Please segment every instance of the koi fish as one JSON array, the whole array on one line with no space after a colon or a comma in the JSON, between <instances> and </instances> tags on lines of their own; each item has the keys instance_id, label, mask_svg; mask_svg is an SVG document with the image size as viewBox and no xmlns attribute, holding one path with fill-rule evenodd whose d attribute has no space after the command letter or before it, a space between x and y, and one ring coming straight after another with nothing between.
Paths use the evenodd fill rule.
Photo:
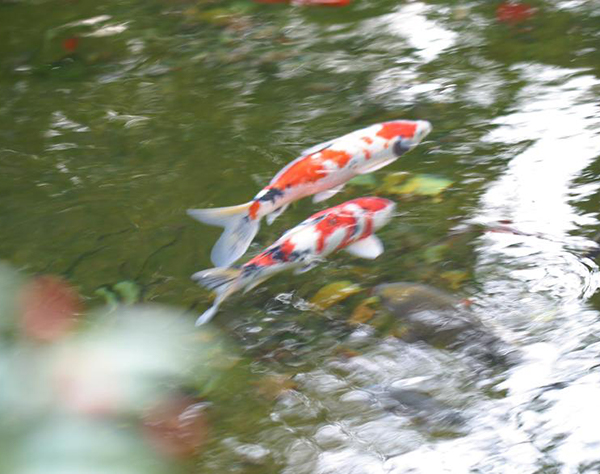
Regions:
<instances>
[{"instance_id":1,"label":"koi fish","mask_svg":"<svg viewBox=\"0 0 600 474\"><path fill-rule=\"evenodd\" d=\"M265 217L269 225L286 210L290 203L313 194L313 202L323 201L340 192L345 184L356 175L370 173L386 166L417 146L430 133L432 126L428 121L413 121L399 120L372 125L305 150L300 156L286 166L250 201L242 205L220 208L187 210L188 215L206 224L224 227L224 231L212 250L211 259L214 264L219 267L229 266L244 254L258 231L261 219Z\"/></svg>"},{"instance_id":2,"label":"koi fish","mask_svg":"<svg viewBox=\"0 0 600 474\"><path fill-rule=\"evenodd\" d=\"M515 25L526 21L530 19L535 15L536 9L527 3L511 2L505 2L500 3L496 10L496 17L499 22L511 24Z\"/></svg>"},{"instance_id":3,"label":"koi fish","mask_svg":"<svg viewBox=\"0 0 600 474\"><path fill-rule=\"evenodd\" d=\"M335 207L318 212L287 232L261 253L240 267L236 268L218 267L198 272L191 276L198 284L216 292L217 296L212 306L197 319L196 326L201 325L211 320L224 300L239 290L249 291L277 273L294 268L298 274L308 271L326 256L338 250L344 249L351 254L364 258L375 259L383 252L383 244L373 233L385 225L390 219L395 208L395 203L386 199L375 197L364 197L348 201Z\"/></svg>"}]
</instances>

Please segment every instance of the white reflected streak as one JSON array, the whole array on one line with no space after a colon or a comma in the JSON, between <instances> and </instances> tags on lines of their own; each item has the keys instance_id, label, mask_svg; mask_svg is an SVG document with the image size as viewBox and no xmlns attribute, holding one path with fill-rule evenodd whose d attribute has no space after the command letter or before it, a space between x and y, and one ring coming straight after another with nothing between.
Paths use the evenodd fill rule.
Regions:
<instances>
[{"instance_id":1,"label":"white reflected streak","mask_svg":"<svg viewBox=\"0 0 600 474\"><path fill-rule=\"evenodd\" d=\"M351 449L344 449L346 450L324 452L319 458L314 472L317 474L327 474L337 472L350 472L354 474L386 474L388 471L384 468L382 460L375 455ZM351 471L347 471L349 466L352 466Z\"/></svg>"},{"instance_id":2,"label":"white reflected streak","mask_svg":"<svg viewBox=\"0 0 600 474\"><path fill-rule=\"evenodd\" d=\"M120 114L112 110L108 110L106 114L107 120L112 121L120 121L124 123L124 128L129 128L143 124L151 118L144 116L138 115Z\"/></svg>"},{"instance_id":3,"label":"white reflected streak","mask_svg":"<svg viewBox=\"0 0 600 474\"><path fill-rule=\"evenodd\" d=\"M501 76L495 71L489 71L485 72L482 72L475 77L473 79L468 86L466 93L464 95L464 100L471 102L478 106L485 107L490 107L494 104L498 97L500 89L503 83Z\"/></svg>"},{"instance_id":4,"label":"white reflected streak","mask_svg":"<svg viewBox=\"0 0 600 474\"><path fill-rule=\"evenodd\" d=\"M455 44L458 35L454 32L444 28L437 22L428 18L427 14L433 8L421 2L415 2L402 5L394 12L368 21L365 27L369 31L385 29L391 34L404 38L411 46L417 50L420 58L426 62L433 60L445 50ZM435 10L439 12L440 6L438 5Z\"/></svg>"},{"instance_id":5,"label":"white reflected streak","mask_svg":"<svg viewBox=\"0 0 600 474\"><path fill-rule=\"evenodd\" d=\"M416 2L401 5L392 13L365 21L360 29L366 33L381 30L399 38L407 44L398 44L397 67L387 68L374 77L367 92L371 96L377 98L383 98L390 103L398 105L414 102L420 96L435 96L435 100L439 102L447 102L454 99L455 88L454 84L446 80L440 80L433 82L421 83L418 78L417 69L419 64L427 63L433 60L457 42L458 36L454 31L446 29L438 22L427 17L432 8L421 2ZM402 54L402 49L408 46L416 50L412 55ZM439 6L436 12L440 13Z\"/></svg>"},{"instance_id":6,"label":"white reflected streak","mask_svg":"<svg viewBox=\"0 0 600 474\"><path fill-rule=\"evenodd\" d=\"M373 97L378 98L385 98L387 103L396 104L407 104L414 103L421 96L434 96L436 102L449 102L454 99L454 95L455 87L451 84L445 84L441 82L435 82L419 83L416 72L407 65L403 65L392 69L385 70L374 77L368 89L368 94Z\"/></svg>"},{"instance_id":7,"label":"white reflected streak","mask_svg":"<svg viewBox=\"0 0 600 474\"><path fill-rule=\"evenodd\" d=\"M511 370L502 386L510 394L504 401L512 423L549 459L560 464L561 472L582 472L581 465L597 462L600 439L597 429L600 412L597 407L598 387L584 381L588 376L588 367L597 363L597 353L584 353L588 341L598 333L597 313L586 309L582 299L592 295L600 284L596 264L582 255L594 244L581 236L575 236L581 225L598 224L597 216L584 215L572 204L598 191L599 183L578 185L574 182L600 155L600 110L591 97L600 80L581 71L539 65L521 64L515 68L527 84L519 94L513 112L494 121L497 126L483 140L507 145L531 143L525 150L512 158L503 174L491 185L483 196L476 220L487 222L509 219L516 234L488 233L481 241L477 270L486 296L481 307L483 313L495 314L506 325L528 335L522 348L524 363ZM570 384L567 388L552 385L558 382ZM518 472L530 472L519 467ZM538 410L543 401L544 411Z\"/></svg>"},{"instance_id":8,"label":"white reflected streak","mask_svg":"<svg viewBox=\"0 0 600 474\"><path fill-rule=\"evenodd\" d=\"M69 23L63 27L91 26L110 20L112 17L108 15L101 15L82 20Z\"/></svg>"},{"instance_id":9,"label":"white reflected streak","mask_svg":"<svg viewBox=\"0 0 600 474\"><path fill-rule=\"evenodd\" d=\"M511 161L505 174L489 188L482 201L483 212L481 216L484 220L511 219L525 232L541 232L554 237L566 237L568 232L576 228L579 217L569 202L569 196L574 193L572 182L592 160L597 157L600 149L600 136L590 129L600 122L599 108L594 103L579 103L581 95L600 82L591 76L580 76L569 79L561 85L532 84L524 89L515 113L499 118L494 122L500 126L482 140L491 142L516 143L529 140L533 141L532 145ZM552 80L554 75L542 70L538 78ZM529 76L536 77L531 65L523 67ZM590 193L589 185L585 192Z\"/></svg>"},{"instance_id":10,"label":"white reflected streak","mask_svg":"<svg viewBox=\"0 0 600 474\"><path fill-rule=\"evenodd\" d=\"M599 184L585 184L579 189L573 182L600 153L600 135L594 130L600 123L600 110L594 102L589 101L589 94L600 81L591 75L576 75L579 71L539 65L523 64L515 67L529 84L520 93L513 113L497 119L492 123L499 126L484 137L483 141L503 143L507 145L531 142L529 146L509 162L503 175L492 184L482 198L477 221L490 222L509 219L516 231L533 236L489 234L481 241L480 269L493 268L497 278L524 282L523 291L547 292L565 302L593 292L598 282L581 261L581 257L570 252L574 249L583 255L583 250L593 247L594 243L582 237L571 235L583 223L598 222L589 216L583 216L572 204L578 197L590 195L598 189ZM538 278L531 278L533 269L537 269Z\"/></svg>"},{"instance_id":11,"label":"white reflected streak","mask_svg":"<svg viewBox=\"0 0 600 474\"><path fill-rule=\"evenodd\" d=\"M94 31L82 36L93 37L104 37L119 34L126 30L129 22L125 22L123 23L103 26Z\"/></svg>"}]
</instances>

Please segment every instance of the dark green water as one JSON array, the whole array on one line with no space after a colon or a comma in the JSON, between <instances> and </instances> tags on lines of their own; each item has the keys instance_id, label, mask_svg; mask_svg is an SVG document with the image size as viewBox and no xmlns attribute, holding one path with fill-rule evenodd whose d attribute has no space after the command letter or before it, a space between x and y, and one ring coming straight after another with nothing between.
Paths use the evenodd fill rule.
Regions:
<instances>
[{"instance_id":1,"label":"dark green water","mask_svg":"<svg viewBox=\"0 0 600 474\"><path fill-rule=\"evenodd\" d=\"M103 304L118 282L135 282L142 300L177 305L192 320L209 305L210 295L188 279L193 272L210 267L209 252L220 231L191 221L184 210L244 203L304 148L372 123L395 118L427 119L435 128L424 144L375 176L379 184L392 172L433 175L453 182L439 197L396 195L400 215L380 233L387 253L371 263L341 253L308 274L283 276L225 304L217 320L246 356L253 377L275 374L292 377L296 388L275 402L263 400L249 387L216 404L211 440L197 460L199 473L243 472L328 473L598 472L599 412L597 265L588 255L598 228L600 145L600 10L596 2L554 0L531 2L531 15L518 21L500 21L497 2L405 2L357 0L346 8L328 8L185 0L57 1L0 1L0 258L26 273L50 273L68 277L92 307ZM476 373L463 355L345 324L365 292L319 313L305 304L324 284L347 279L368 288L391 280L425 283L472 300L473 313L525 354L523 362L508 370ZM376 394L390 387L418 388L459 410L468 421L460 434L441 434L405 414L382 410ZM250 250L250 256L315 211L375 191L377 184L351 186L327 203L298 202L270 227L264 225ZM481 232L509 220L511 232Z\"/></svg>"}]
</instances>

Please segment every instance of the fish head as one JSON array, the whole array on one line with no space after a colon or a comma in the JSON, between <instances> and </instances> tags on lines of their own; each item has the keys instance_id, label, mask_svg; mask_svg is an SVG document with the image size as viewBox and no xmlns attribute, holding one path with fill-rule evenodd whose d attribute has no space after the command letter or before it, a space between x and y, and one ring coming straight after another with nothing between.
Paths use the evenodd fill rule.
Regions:
<instances>
[{"instance_id":1,"label":"fish head","mask_svg":"<svg viewBox=\"0 0 600 474\"><path fill-rule=\"evenodd\" d=\"M373 217L373 224L374 230L378 230L387 224L391 219L393 217L396 206L396 203L387 199L377 198L382 199L386 203L382 203L384 207L379 210L375 211Z\"/></svg>"},{"instance_id":2,"label":"fish head","mask_svg":"<svg viewBox=\"0 0 600 474\"><path fill-rule=\"evenodd\" d=\"M372 218L373 226L373 232L379 229L389 222L392 217L393 217L396 206L395 202L387 199L376 197L362 197L364 198L359 198L353 201L353 203L361 207L364 214L368 215Z\"/></svg>"},{"instance_id":3,"label":"fish head","mask_svg":"<svg viewBox=\"0 0 600 474\"><path fill-rule=\"evenodd\" d=\"M383 123L377 135L391 142L391 148L395 156L399 157L416 147L431 131L432 127L431 123L425 120L412 121L408 120L397 120Z\"/></svg>"}]
</instances>

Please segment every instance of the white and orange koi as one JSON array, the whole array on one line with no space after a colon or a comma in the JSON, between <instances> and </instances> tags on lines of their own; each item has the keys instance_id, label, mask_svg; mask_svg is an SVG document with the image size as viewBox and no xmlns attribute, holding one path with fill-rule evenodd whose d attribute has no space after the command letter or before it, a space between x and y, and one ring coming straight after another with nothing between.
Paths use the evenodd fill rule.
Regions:
<instances>
[{"instance_id":1,"label":"white and orange koi","mask_svg":"<svg viewBox=\"0 0 600 474\"><path fill-rule=\"evenodd\" d=\"M224 227L224 232L211 251L211 261L218 266L229 266L243 255L258 231L260 220L265 216L269 225L293 202L309 195L314 195L313 202L319 202L325 200L339 192L348 181L357 175L373 172L397 160L400 156L416 147L430 132L432 128L430 123L426 121L397 120L373 125L353 132L336 139L320 144L306 150L296 159L283 168L251 201L241 205L221 208L188 210L190 216L206 224Z\"/></svg>"},{"instance_id":2,"label":"white and orange koi","mask_svg":"<svg viewBox=\"0 0 600 474\"><path fill-rule=\"evenodd\" d=\"M318 212L287 232L268 248L239 268L218 267L195 273L192 277L197 283L216 292L214 304L198 318L196 325L201 325L211 320L224 300L236 291L242 290L246 292L262 283L273 275L289 269L294 269L299 273L307 271L328 255L338 250L344 249L355 256L371 259L378 257L383 251L383 244L373 233L390 221L396 204L388 199L374 197L364 197L348 201L335 207Z\"/></svg>"}]
</instances>

